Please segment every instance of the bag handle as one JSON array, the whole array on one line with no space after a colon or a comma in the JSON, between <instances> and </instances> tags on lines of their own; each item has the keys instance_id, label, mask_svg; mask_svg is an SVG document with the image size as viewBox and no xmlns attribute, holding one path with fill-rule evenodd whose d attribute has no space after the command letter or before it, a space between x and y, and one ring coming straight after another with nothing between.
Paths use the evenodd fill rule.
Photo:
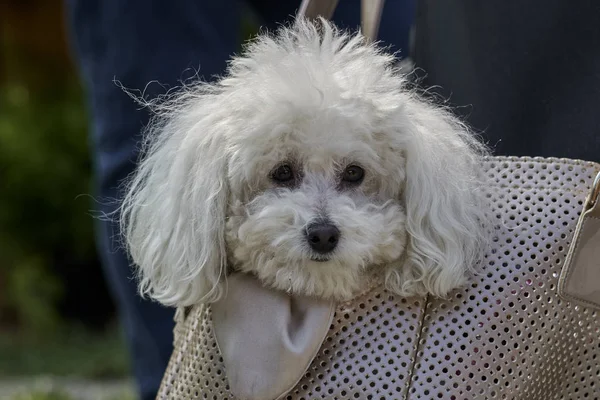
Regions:
<instances>
[{"instance_id":1,"label":"bag handle","mask_svg":"<svg viewBox=\"0 0 600 400\"><path fill-rule=\"evenodd\" d=\"M384 0L361 0L361 29L363 34L367 39L372 40L376 39L382 15ZM331 19L335 10L339 0L302 0L299 10L297 14L297 18L301 18L305 17L311 19L322 17L326 19Z\"/></svg>"}]
</instances>

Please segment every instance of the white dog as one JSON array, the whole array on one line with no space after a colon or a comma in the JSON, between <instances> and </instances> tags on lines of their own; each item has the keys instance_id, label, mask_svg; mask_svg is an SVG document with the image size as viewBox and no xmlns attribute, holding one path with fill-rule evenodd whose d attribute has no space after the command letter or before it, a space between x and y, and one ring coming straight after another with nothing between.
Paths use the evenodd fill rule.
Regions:
<instances>
[{"instance_id":1,"label":"white dog","mask_svg":"<svg viewBox=\"0 0 600 400\"><path fill-rule=\"evenodd\" d=\"M228 273L242 271L257 276L265 285L293 293L343 300L355 296L372 274L380 274L389 290L406 296L429 293L440 297L462 284L479 254L483 236L478 165L485 150L456 118L406 88L406 79L395 66L396 60L360 36L341 32L323 19L316 23L301 21L271 36L263 35L247 47L243 55L232 59L226 76L214 84L198 83L159 106L159 115L150 128L141 166L133 177L121 212L127 246L139 271L142 292L167 305L183 306L217 300L224 292Z\"/></svg>"}]
</instances>

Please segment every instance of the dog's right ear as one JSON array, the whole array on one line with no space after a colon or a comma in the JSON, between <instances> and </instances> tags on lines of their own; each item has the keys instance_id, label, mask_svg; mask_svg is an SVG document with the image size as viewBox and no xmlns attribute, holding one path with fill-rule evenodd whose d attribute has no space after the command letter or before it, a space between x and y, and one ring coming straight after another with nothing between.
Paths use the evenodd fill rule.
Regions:
<instances>
[{"instance_id":1,"label":"dog's right ear","mask_svg":"<svg viewBox=\"0 0 600 400\"><path fill-rule=\"evenodd\" d=\"M121 210L121 227L128 250L137 268L141 293L169 306L186 306L216 300L221 294L226 272L226 255L224 235L228 194L226 142L223 121L219 119L219 95L214 93L201 93L201 86L160 107L159 114L150 125L140 165L130 181Z\"/></svg>"}]
</instances>

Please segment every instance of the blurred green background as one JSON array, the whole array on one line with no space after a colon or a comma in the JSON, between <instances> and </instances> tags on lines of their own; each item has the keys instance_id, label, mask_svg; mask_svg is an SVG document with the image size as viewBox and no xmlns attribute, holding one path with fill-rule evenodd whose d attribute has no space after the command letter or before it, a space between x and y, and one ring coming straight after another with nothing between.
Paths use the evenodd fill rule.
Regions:
<instances>
[{"instance_id":1,"label":"blurred green background","mask_svg":"<svg viewBox=\"0 0 600 400\"><path fill-rule=\"evenodd\" d=\"M22 399L131 398L127 353L123 346L112 303L103 278L94 245L93 232L94 201L91 195L91 162L88 149L88 122L82 89L79 84L77 73L69 56L69 46L66 39L62 0L2 0L0 7L0 399Z\"/></svg>"},{"instance_id":2,"label":"blurred green background","mask_svg":"<svg viewBox=\"0 0 600 400\"><path fill-rule=\"evenodd\" d=\"M63 0L0 0L0 400L131 400L135 398L129 368L128 353L123 342L114 307L105 283L94 242L94 210L98 208L92 194L92 176L88 137L88 118L84 94L70 52L65 25ZM245 10L240 29L240 39L246 39L257 33L258 25L250 10Z\"/></svg>"}]
</instances>

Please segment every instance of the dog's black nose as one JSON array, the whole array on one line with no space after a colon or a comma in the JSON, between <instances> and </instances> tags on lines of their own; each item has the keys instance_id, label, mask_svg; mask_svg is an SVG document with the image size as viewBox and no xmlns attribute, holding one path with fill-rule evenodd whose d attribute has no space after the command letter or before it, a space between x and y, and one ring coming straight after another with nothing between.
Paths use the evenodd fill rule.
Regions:
<instances>
[{"instance_id":1,"label":"dog's black nose","mask_svg":"<svg viewBox=\"0 0 600 400\"><path fill-rule=\"evenodd\" d=\"M339 229L331 223L325 222L323 223L315 223L308 226L306 230L306 234L307 240L311 248L316 252L322 254L328 253L334 250L338 243L340 235Z\"/></svg>"}]
</instances>

